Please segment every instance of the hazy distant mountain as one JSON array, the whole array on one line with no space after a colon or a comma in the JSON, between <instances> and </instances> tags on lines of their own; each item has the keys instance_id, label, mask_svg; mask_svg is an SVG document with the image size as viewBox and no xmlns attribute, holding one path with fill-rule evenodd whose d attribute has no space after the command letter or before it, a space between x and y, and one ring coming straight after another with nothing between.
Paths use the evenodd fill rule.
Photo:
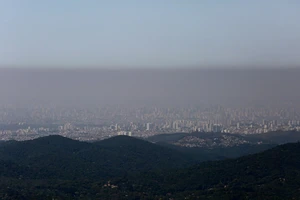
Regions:
<instances>
[{"instance_id":1,"label":"hazy distant mountain","mask_svg":"<svg viewBox=\"0 0 300 200\"><path fill-rule=\"evenodd\" d=\"M147 138L147 140L160 145L175 149L179 151L187 153L197 159L203 159L200 161L213 160L219 160L229 158L235 158L246 155L251 154L257 153L271 148L277 145L282 144L296 142L300 141L300 132L292 131L277 131L275 132L270 132L262 134L251 134L245 135L222 133L205 133L201 132L191 133L181 133L167 134L157 135Z\"/></svg>"},{"instance_id":2,"label":"hazy distant mountain","mask_svg":"<svg viewBox=\"0 0 300 200\"><path fill-rule=\"evenodd\" d=\"M174 145L182 147L187 147L208 148L213 149L217 148L232 147L244 145L252 145L275 144L283 144L291 142L295 142L300 141L300 132L292 131L277 131L275 132L270 132L262 134L250 134L246 135L223 133L208 133L202 132L188 133L181 133L167 134L157 135L147 138L147 140L156 143L161 144L165 143Z\"/></svg>"},{"instance_id":3,"label":"hazy distant mountain","mask_svg":"<svg viewBox=\"0 0 300 200\"><path fill-rule=\"evenodd\" d=\"M296 131L276 131L274 132L270 132L263 134L258 134L248 135L246 136L250 139L268 141L266 142L280 144L291 143L300 141L300 132Z\"/></svg>"},{"instance_id":4,"label":"hazy distant mountain","mask_svg":"<svg viewBox=\"0 0 300 200\"><path fill-rule=\"evenodd\" d=\"M223 147L231 147L243 145L248 144L255 144L270 143L260 138L249 138L245 136L236 134L218 133L216 133L194 132L196 133L184 133L166 134L153 136L148 138L149 141L156 143L165 143L172 144L177 146L186 147L190 147L209 148L211 149Z\"/></svg>"},{"instance_id":5,"label":"hazy distant mountain","mask_svg":"<svg viewBox=\"0 0 300 200\"><path fill-rule=\"evenodd\" d=\"M271 148L277 145L277 144L265 139L254 136L250 137L236 134L216 133L211 133L198 132L194 133L184 133L164 134L152 136L146 139L147 140L159 145L178 150L178 151L186 153L194 157L197 161L218 160L230 158L235 158L246 155L251 154L257 153Z\"/></svg>"}]
</instances>

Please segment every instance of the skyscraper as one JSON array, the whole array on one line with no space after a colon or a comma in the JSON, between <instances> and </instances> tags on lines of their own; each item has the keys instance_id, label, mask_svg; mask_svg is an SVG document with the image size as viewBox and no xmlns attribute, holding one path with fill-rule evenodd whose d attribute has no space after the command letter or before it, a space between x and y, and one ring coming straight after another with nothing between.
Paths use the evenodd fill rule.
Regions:
<instances>
[{"instance_id":1,"label":"skyscraper","mask_svg":"<svg viewBox=\"0 0 300 200\"><path fill-rule=\"evenodd\" d=\"M147 123L146 126L146 130L149 131L150 129L150 127L151 123Z\"/></svg>"}]
</instances>

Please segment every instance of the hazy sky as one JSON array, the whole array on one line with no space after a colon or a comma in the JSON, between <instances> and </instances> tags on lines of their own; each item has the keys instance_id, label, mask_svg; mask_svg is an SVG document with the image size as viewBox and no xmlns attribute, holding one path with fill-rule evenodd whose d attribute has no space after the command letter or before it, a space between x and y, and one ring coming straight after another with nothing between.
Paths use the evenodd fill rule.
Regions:
<instances>
[{"instance_id":1,"label":"hazy sky","mask_svg":"<svg viewBox=\"0 0 300 200\"><path fill-rule=\"evenodd\" d=\"M0 0L0 67L90 67L108 68L147 67L182 67L233 66L237 67L258 66L300 66L300 0L262 0L240 1L228 0L224 1L206 0L154 0L148 1L134 0L112 0L106 1L92 0Z\"/></svg>"},{"instance_id":2,"label":"hazy sky","mask_svg":"<svg viewBox=\"0 0 300 200\"><path fill-rule=\"evenodd\" d=\"M113 104L146 105L196 105L203 104L242 105L257 103L265 105L271 105L275 103L283 104L291 102L295 102L299 107L299 100L300 70L186 70L121 70L117 71L107 70L18 70L10 70L0 69L0 104L13 104L32 105L39 104L76 105L88 105L92 106L96 105Z\"/></svg>"}]
</instances>

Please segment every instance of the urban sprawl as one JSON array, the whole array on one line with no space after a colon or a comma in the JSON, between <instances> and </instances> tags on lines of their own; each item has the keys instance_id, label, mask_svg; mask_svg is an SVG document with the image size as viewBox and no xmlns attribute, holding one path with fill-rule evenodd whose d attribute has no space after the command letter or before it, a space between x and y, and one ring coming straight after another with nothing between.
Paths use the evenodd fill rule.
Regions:
<instances>
[{"instance_id":1,"label":"urban sprawl","mask_svg":"<svg viewBox=\"0 0 300 200\"><path fill-rule=\"evenodd\" d=\"M136 106L104 106L92 108L80 108L49 106L38 106L27 108L23 108L12 106L2 106L0 109L0 140L26 140L48 135L60 135L71 138L84 141L93 141L107 138L118 135L125 135L139 137L147 137L159 134L173 133L180 132L184 133L201 132L219 132L235 134L262 134L267 132L281 130L286 131L291 130L300 131L300 112L291 105L280 108L277 105L275 108L258 106L238 107L213 106L205 107L196 106L167 108L151 106L137 107Z\"/></svg>"}]
</instances>

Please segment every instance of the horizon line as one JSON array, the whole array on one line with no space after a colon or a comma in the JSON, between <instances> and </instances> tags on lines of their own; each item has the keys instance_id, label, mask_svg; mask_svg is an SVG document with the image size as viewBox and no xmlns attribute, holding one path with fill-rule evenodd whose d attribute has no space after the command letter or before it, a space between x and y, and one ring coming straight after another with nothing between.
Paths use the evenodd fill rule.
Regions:
<instances>
[{"instance_id":1,"label":"horizon line","mask_svg":"<svg viewBox=\"0 0 300 200\"><path fill-rule=\"evenodd\" d=\"M240 65L236 66L226 65L220 66L222 65L216 65L196 66L197 65L192 66L190 65L185 67L183 66L140 66L141 67L134 66L130 67L126 66L122 67L114 66L107 67L85 66L0 66L0 70L32 70L43 71L45 70L50 71L54 70L75 71L73 70L79 71L83 70L94 71L121 71L133 70L140 71L152 71L150 70L159 71L174 71L191 70L195 71L195 70L199 71L204 70L208 71L221 70L231 70L244 71L255 70L253 71L262 70L300 70L300 64L298 65L283 66L249 65Z\"/></svg>"}]
</instances>

